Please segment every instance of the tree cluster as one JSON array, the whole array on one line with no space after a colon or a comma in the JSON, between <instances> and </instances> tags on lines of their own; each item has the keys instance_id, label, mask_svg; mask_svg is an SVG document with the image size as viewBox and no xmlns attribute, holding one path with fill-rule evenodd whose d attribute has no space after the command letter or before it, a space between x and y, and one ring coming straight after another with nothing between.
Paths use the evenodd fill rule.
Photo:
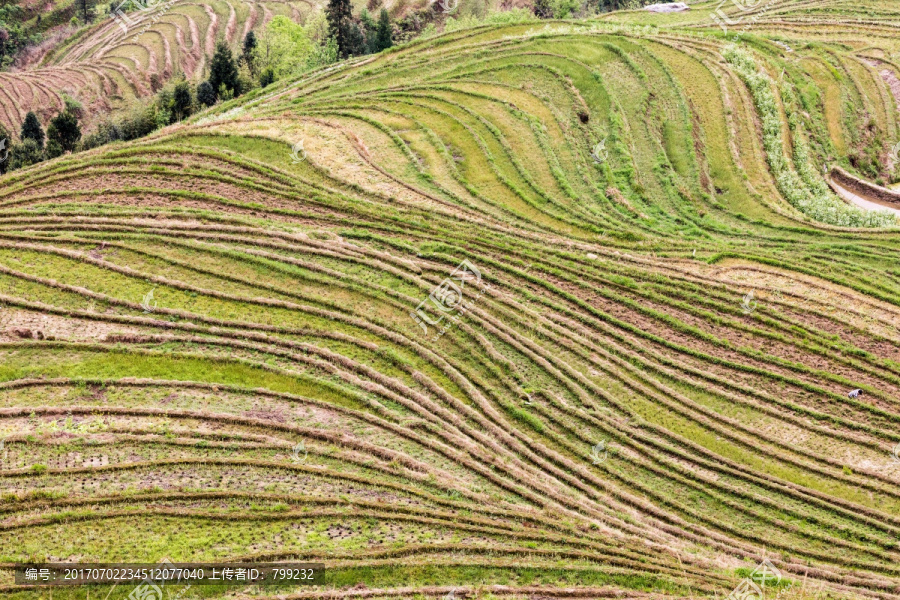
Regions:
<instances>
[{"instance_id":1,"label":"tree cluster","mask_svg":"<svg viewBox=\"0 0 900 600\"><path fill-rule=\"evenodd\" d=\"M353 17L350 0L329 0L326 13L330 36L335 40L340 57L343 58L380 52L393 46L393 28L388 11L382 8L376 22L365 8L358 19Z\"/></svg>"},{"instance_id":2,"label":"tree cluster","mask_svg":"<svg viewBox=\"0 0 900 600\"><path fill-rule=\"evenodd\" d=\"M0 123L0 174L13 170L26 167L61 155L67 152L74 152L82 135L79 124L80 104L67 97L63 110L50 120L46 132L34 112L28 112L20 128L19 143L13 143L10 133Z\"/></svg>"}]
</instances>

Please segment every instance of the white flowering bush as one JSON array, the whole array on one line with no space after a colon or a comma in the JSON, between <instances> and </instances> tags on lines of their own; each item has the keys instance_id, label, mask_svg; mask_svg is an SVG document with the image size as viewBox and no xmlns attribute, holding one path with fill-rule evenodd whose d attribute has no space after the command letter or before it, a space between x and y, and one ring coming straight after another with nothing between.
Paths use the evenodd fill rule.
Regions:
<instances>
[{"instance_id":1,"label":"white flowering bush","mask_svg":"<svg viewBox=\"0 0 900 600\"><path fill-rule=\"evenodd\" d=\"M778 189L787 201L810 218L828 224L847 227L890 227L899 225L897 219L890 211L869 211L849 205L833 194L825 183L810 166L808 145L800 134L794 136L794 160L796 171L783 152L782 125L774 92L772 79L758 68L753 57L746 51L732 44L724 50L723 55L750 89L757 110L762 122L764 150Z\"/></svg>"}]
</instances>

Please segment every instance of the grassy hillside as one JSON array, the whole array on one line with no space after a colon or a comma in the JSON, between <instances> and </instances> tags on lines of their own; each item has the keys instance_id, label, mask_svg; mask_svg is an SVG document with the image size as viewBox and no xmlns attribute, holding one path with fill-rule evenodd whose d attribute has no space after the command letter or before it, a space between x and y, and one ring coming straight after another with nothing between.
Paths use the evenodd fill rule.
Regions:
<instances>
[{"instance_id":1,"label":"grassy hillside","mask_svg":"<svg viewBox=\"0 0 900 600\"><path fill-rule=\"evenodd\" d=\"M889 2L809 2L779 2L737 42L708 20L712 2L668 18L632 11L597 20L464 29L352 61L226 103L142 140L67 156L0 178L0 403L2 448L0 563L50 559L90 561L313 560L325 564L317 589L191 588L185 596L620 598L726 597L765 557L784 575L770 598L892 598L900 596L900 461L891 452L900 442L900 281L897 218L857 210L834 195L821 174L836 165L870 179L891 177L885 159L898 136L894 96L896 11ZM46 590L15 588L6 569L1 583L15 597L44 598ZM206 11L188 3L173 36ZM67 61L101 47L82 40ZM57 597L83 597L85 590L60 589ZM126 598L131 589L120 585L109 596Z\"/></svg>"}]
</instances>

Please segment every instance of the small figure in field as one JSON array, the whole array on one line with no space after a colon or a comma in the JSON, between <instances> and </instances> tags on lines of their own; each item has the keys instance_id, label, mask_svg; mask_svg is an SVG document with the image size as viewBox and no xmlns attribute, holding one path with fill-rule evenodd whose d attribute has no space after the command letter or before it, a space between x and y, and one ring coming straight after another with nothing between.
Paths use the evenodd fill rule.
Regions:
<instances>
[{"instance_id":1,"label":"small figure in field","mask_svg":"<svg viewBox=\"0 0 900 600\"><path fill-rule=\"evenodd\" d=\"M852 398L856 398L860 396L863 393L861 389L854 389L848 393L848 397L852 399Z\"/></svg>"}]
</instances>

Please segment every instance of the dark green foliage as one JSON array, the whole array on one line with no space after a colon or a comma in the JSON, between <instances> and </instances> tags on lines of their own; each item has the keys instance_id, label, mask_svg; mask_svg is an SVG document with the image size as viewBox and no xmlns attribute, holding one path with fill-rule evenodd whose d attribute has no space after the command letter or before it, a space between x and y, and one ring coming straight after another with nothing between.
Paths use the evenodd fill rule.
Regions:
<instances>
[{"instance_id":1,"label":"dark green foliage","mask_svg":"<svg viewBox=\"0 0 900 600\"><path fill-rule=\"evenodd\" d=\"M65 110L51 120L50 124L47 131L48 143L48 156L51 154L49 145L54 142L55 146L53 152L55 156L66 152L73 152L82 135L77 118L73 112ZM55 154L58 150L60 154Z\"/></svg>"},{"instance_id":2,"label":"dark green foliage","mask_svg":"<svg viewBox=\"0 0 900 600\"><path fill-rule=\"evenodd\" d=\"M392 32L392 28L389 16L386 9L381 9L379 16L375 46L377 52L379 52L389 48L393 45Z\"/></svg>"},{"instance_id":3,"label":"dark green foliage","mask_svg":"<svg viewBox=\"0 0 900 600\"><path fill-rule=\"evenodd\" d=\"M44 155L42 147L33 139L29 138L20 143L13 146L10 152L9 161L9 170L13 170L23 168L40 162L44 160Z\"/></svg>"},{"instance_id":4,"label":"dark green foliage","mask_svg":"<svg viewBox=\"0 0 900 600\"><path fill-rule=\"evenodd\" d=\"M360 15L360 24L366 39L366 53L372 53L377 52L376 46L377 30L377 23L371 16L367 9L363 9Z\"/></svg>"},{"instance_id":5,"label":"dark green foliage","mask_svg":"<svg viewBox=\"0 0 900 600\"><path fill-rule=\"evenodd\" d=\"M119 141L124 139L122 128L118 125L112 122L107 121L99 125L95 133L85 136L82 140L80 147L83 150L87 150L107 144L115 141Z\"/></svg>"},{"instance_id":6,"label":"dark green foliage","mask_svg":"<svg viewBox=\"0 0 900 600\"><path fill-rule=\"evenodd\" d=\"M367 54L367 44L362 30L358 24L351 22L348 29L347 50L348 56L355 56Z\"/></svg>"},{"instance_id":7,"label":"dark green foliage","mask_svg":"<svg viewBox=\"0 0 900 600\"><path fill-rule=\"evenodd\" d=\"M255 71L255 66L253 58L253 54L258 44L255 33L251 29L244 38L241 59L248 67L253 74Z\"/></svg>"},{"instance_id":8,"label":"dark green foliage","mask_svg":"<svg viewBox=\"0 0 900 600\"><path fill-rule=\"evenodd\" d=\"M186 81L181 80L176 84L173 92L172 103L172 112L175 120L181 120L187 117L192 113L193 103L190 84Z\"/></svg>"},{"instance_id":9,"label":"dark green foliage","mask_svg":"<svg viewBox=\"0 0 900 600\"><path fill-rule=\"evenodd\" d=\"M231 51L225 42L219 42L216 47L216 51L211 62L209 83L214 91L218 94L218 90L223 87L236 97L240 93L237 68Z\"/></svg>"},{"instance_id":10,"label":"dark green foliage","mask_svg":"<svg viewBox=\"0 0 900 600\"><path fill-rule=\"evenodd\" d=\"M32 140L37 144L39 148L43 148L45 138L45 134L36 115L32 112L28 112L22 126L20 137L22 141L28 140L28 139Z\"/></svg>"},{"instance_id":11,"label":"dark green foliage","mask_svg":"<svg viewBox=\"0 0 900 600\"><path fill-rule=\"evenodd\" d=\"M48 139L44 152L47 159L51 159L55 158L64 154L65 152L61 145L57 140L53 139Z\"/></svg>"},{"instance_id":12,"label":"dark green foliage","mask_svg":"<svg viewBox=\"0 0 900 600\"><path fill-rule=\"evenodd\" d=\"M151 107L145 107L137 110L130 116L123 120L120 127L123 140L130 140L139 138L149 134L157 128L156 111Z\"/></svg>"},{"instance_id":13,"label":"dark green foliage","mask_svg":"<svg viewBox=\"0 0 900 600\"><path fill-rule=\"evenodd\" d=\"M198 103L208 106L212 106L216 101L216 95L215 90L209 81L204 81L198 85L197 92L197 99Z\"/></svg>"},{"instance_id":14,"label":"dark green foliage","mask_svg":"<svg viewBox=\"0 0 900 600\"><path fill-rule=\"evenodd\" d=\"M350 0L329 0L326 11L327 19L329 27L329 35L336 41L340 58L347 58L350 54L350 42L352 18L352 8Z\"/></svg>"},{"instance_id":15,"label":"dark green foliage","mask_svg":"<svg viewBox=\"0 0 900 600\"><path fill-rule=\"evenodd\" d=\"M554 9L552 0L535 0L532 9L535 15L540 18L545 19L553 18L554 14ZM601 4L603 4L603 0L601 0Z\"/></svg>"},{"instance_id":16,"label":"dark green foliage","mask_svg":"<svg viewBox=\"0 0 900 600\"><path fill-rule=\"evenodd\" d=\"M273 68L266 68L260 75L260 87L266 87L271 84L275 82L275 76Z\"/></svg>"}]
</instances>

